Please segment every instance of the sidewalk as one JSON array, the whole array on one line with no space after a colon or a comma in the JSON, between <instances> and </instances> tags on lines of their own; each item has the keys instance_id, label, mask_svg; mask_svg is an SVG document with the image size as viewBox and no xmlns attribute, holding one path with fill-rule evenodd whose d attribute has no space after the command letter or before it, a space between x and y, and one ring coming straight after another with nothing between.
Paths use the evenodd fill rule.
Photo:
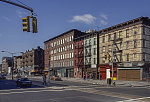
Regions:
<instances>
[{"instance_id":1,"label":"sidewalk","mask_svg":"<svg viewBox=\"0 0 150 102\"><path fill-rule=\"evenodd\" d=\"M150 82L142 81L129 81L116 80L112 82L115 82L115 86L118 87L150 87ZM85 80L78 78L62 78L62 80L76 82L87 83L96 84L104 86L108 86L107 81L108 80L92 80L94 79Z\"/></svg>"},{"instance_id":2,"label":"sidewalk","mask_svg":"<svg viewBox=\"0 0 150 102\"><path fill-rule=\"evenodd\" d=\"M150 82L144 81L129 81L116 80L112 82L115 82L115 87L146 87L150 88ZM105 86L114 87L114 85L109 85L107 84L107 80L95 80L91 79L87 80L84 80L80 78L68 78L62 77L61 79L64 81L78 82L83 83L98 84L96 85ZM31 77L32 76L28 77L30 79L36 81L36 82L32 83L40 86L45 86L43 85L42 84L42 76L33 76Z\"/></svg>"}]
</instances>

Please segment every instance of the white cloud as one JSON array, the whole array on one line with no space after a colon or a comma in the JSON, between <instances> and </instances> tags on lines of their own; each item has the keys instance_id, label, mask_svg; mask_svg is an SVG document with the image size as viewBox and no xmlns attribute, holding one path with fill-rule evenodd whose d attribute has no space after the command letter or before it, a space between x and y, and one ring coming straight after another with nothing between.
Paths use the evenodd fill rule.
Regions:
<instances>
[{"instance_id":1,"label":"white cloud","mask_svg":"<svg viewBox=\"0 0 150 102\"><path fill-rule=\"evenodd\" d=\"M96 19L96 17L95 17L90 14L83 14L85 15L80 15L74 16L72 20L70 21L73 22L83 22L87 24L93 24Z\"/></svg>"},{"instance_id":2,"label":"white cloud","mask_svg":"<svg viewBox=\"0 0 150 102\"><path fill-rule=\"evenodd\" d=\"M27 13L20 10L16 10L17 16L20 18L25 17L23 16L27 14Z\"/></svg>"},{"instance_id":3,"label":"white cloud","mask_svg":"<svg viewBox=\"0 0 150 102\"><path fill-rule=\"evenodd\" d=\"M108 23L108 22L104 20L100 20L100 23L103 25L107 25Z\"/></svg>"},{"instance_id":4,"label":"white cloud","mask_svg":"<svg viewBox=\"0 0 150 102\"><path fill-rule=\"evenodd\" d=\"M107 20L108 19L107 15L103 14L99 15L104 19Z\"/></svg>"},{"instance_id":5,"label":"white cloud","mask_svg":"<svg viewBox=\"0 0 150 102\"><path fill-rule=\"evenodd\" d=\"M11 19L5 16L2 16L3 19L7 21L11 21Z\"/></svg>"}]
</instances>

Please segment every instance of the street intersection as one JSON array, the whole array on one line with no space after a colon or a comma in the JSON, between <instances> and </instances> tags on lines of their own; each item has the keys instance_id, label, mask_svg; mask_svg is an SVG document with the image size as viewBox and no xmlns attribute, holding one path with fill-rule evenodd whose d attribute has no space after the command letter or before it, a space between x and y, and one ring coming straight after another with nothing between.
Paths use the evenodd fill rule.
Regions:
<instances>
[{"instance_id":1,"label":"street intersection","mask_svg":"<svg viewBox=\"0 0 150 102\"><path fill-rule=\"evenodd\" d=\"M105 86L101 86L96 84L86 83L75 82L67 81L51 81L50 85L45 87L46 86L43 86L41 81L34 81L33 79L33 83L32 87L27 87L23 88L17 87L15 81L9 80L0 80L0 102L78 102L76 101L81 102L150 102L150 96L149 98L150 90L150 89L145 87L117 87Z\"/></svg>"}]
</instances>

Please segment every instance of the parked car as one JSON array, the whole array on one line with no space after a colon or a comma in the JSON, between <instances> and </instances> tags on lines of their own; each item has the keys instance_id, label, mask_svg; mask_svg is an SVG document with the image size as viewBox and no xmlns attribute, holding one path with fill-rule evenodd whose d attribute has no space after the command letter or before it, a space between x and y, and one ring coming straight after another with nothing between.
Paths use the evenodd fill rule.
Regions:
<instances>
[{"instance_id":1,"label":"parked car","mask_svg":"<svg viewBox=\"0 0 150 102\"><path fill-rule=\"evenodd\" d=\"M53 76L49 78L52 80L58 81L62 81L62 79L58 76Z\"/></svg>"},{"instance_id":2,"label":"parked car","mask_svg":"<svg viewBox=\"0 0 150 102\"><path fill-rule=\"evenodd\" d=\"M18 78L18 80L16 82L17 86L21 87L26 86L31 87L32 85L32 81L31 81L27 78Z\"/></svg>"}]
</instances>

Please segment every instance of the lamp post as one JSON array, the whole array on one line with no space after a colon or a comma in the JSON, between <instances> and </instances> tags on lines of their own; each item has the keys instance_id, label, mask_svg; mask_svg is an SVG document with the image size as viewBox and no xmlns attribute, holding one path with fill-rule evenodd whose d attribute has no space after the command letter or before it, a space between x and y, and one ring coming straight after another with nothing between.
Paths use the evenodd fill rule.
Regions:
<instances>
[{"instance_id":1,"label":"lamp post","mask_svg":"<svg viewBox=\"0 0 150 102\"><path fill-rule=\"evenodd\" d=\"M49 62L48 75L48 86L50 83L50 64L51 56L49 54Z\"/></svg>"},{"instance_id":2,"label":"lamp post","mask_svg":"<svg viewBox=\"0 0 150 102\"><path fill-rule=\"evenodd\" d=\"M13 73L14 75L13 70L14 70L13 67L13 60L14 54L20 53L24 53L22 52L15 52L17 53L6 51L2 51L0 52L5 52L11 54L12 56L12 62L11 73L12 77L11 75L13 81Z\"/></svg>"}]
</instances>

